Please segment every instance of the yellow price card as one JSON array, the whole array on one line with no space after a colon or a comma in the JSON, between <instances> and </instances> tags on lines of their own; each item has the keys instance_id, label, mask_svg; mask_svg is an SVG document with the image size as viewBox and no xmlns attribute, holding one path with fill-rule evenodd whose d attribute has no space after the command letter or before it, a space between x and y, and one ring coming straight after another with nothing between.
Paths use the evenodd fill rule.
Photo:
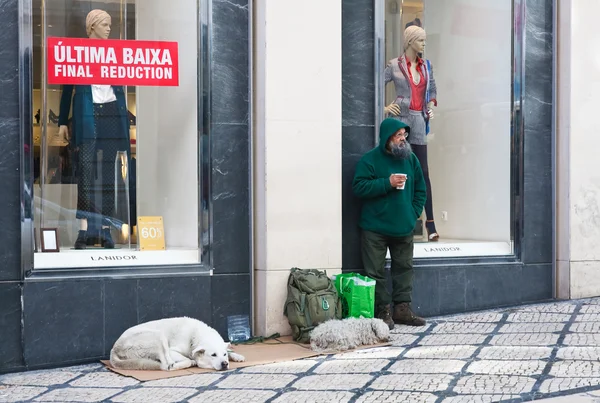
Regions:
<instances>
[{"instance_id":1,"label":"yellow price card","mask_svg":"<svg viewBox=\"0 0 600 403\"><path fill-rule=\"evenodd\" d=\"M141 251L150 250L165 250L164 225L162 216L140 216L138 219L137 230L139 246Z\"/></svg>"}]
</instances>

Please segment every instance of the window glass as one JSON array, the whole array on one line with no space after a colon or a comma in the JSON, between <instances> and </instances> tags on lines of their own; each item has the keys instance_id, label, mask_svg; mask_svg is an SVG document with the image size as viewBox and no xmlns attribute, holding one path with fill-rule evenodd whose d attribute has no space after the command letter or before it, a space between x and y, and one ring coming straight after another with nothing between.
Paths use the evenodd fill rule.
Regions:
<instances>
[{"instance_id":1,"label":"window glass","mask_svg":"<svg viewBox=\"0 0 600 403\"><path fill-rule=\"evenodd\" d=\"M385 2L385 71L381 72L384 84L382 118L393 116L412 126L409 141L429 179L428 202L415 230L415 257L434 257L508 255L513 251L511 228L511 169L512 51L512 0L393 0Z\"/></svg>"},{"instance_id":2,"label":"window glass","mask_svg":"<svg viewBox=\"0 0 600 403\"><path fill-rule=\"evenodd\" d=\"M115 0L95 1L73 0L33 0L34 53L33 60L34 213L36 240L42 229L57 228L59 252L49 253L37 248L34 258L34 268L97 267L199 263L202 250L200 240L206 231L207 203L200 203L200 168L199 135L203 113L199 92L201 73L198 61L199 47L199 8L197 0Z\"/></svg>"}]
</instances>

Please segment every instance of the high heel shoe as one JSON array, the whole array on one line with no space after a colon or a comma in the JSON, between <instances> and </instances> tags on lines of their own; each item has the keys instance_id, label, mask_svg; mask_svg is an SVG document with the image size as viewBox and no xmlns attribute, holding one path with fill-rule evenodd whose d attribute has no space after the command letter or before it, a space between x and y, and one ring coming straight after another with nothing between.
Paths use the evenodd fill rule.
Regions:
<instances>
[{"instance_id":1,"label":"high heel shoe","mask_svg":"<svg viewBox=\"0 0 600 403\"><path fill-rule=\"evenodd\" d=\"M58 124L59 120L59 116L57 115L50 109L48 117L49 121L53 124Z\"/></svg>"},{"instance_id":2,"label":"high heel shoe","mask_svg":"<svg viewBox=\"0 0 600 403\"><path fill-rule=\"evenodd\" d=\"M112 249L116 246L113 240L111 235L110 228L103 228L101 232L101 243L104 248L108 249Z\"/></svg>"},{"instance_id":3,"label":"high heel shoe","mask_svg":"<svg viewBox=\"0 0 600 403\"><path fill-rule=\"evenodd\" d=\"M87 231L81 230L79 230L78 235L78 236L74 245L75 250L76 249L86 249L87 243Z\"/></svg>"},{"instance_id":4,"label":"high heel shoe","mask_svg":"<svg viewBox=\"0 0 600 403\"><path fill-rule=\"evenodd\" d=\"M428 241L431 242L437 242L439 239L439 235L436 230L434 222L434 220L427 220L426 223L427 230L428 236Z\"/></svg>"}]
</instances>

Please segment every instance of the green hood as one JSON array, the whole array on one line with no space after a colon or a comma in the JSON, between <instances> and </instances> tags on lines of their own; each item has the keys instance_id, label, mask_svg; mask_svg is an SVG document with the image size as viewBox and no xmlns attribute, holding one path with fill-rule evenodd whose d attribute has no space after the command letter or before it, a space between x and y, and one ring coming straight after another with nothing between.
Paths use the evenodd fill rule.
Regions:
<instances>
[{"instance_id":1,"label":"green hood","mask_svg":"<svg viewBox=\"0 0 600 403\"><path fill-rule=\"evenodd\" d=\"M385 152L386 150L386 145L390 137L400 129L405 128L407 133L410 133L410 128L407 124L397 119L391 118L387 118L382 121L380 125L379 138L380 138L379 145L380 149Z\"/></svg>"}]
</instances>

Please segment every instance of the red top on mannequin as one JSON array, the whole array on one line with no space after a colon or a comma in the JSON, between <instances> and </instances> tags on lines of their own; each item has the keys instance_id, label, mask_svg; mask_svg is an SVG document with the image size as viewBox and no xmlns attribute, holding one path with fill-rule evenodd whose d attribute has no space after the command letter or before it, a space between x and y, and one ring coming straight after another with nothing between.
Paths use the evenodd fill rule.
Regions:
<instances>
[{"instance_id":1,"label":"red top on mannequin","mask_svg":"<svg viewBox=\"0 0 600 403\"><path fill-rule=\"evenodd\" d=\"M419 83L415 85L412 75L411 68L411 63L408 57L406 61L408 68L408 74L410 78L411 92L411 101L409 106L409 110L420 111L423 109L425 98L426 84L424 74L422 73L422 69L424 65L423 59L417 56L417 71L419 72L420 78Z\"/></svg>"}]
</instances>

